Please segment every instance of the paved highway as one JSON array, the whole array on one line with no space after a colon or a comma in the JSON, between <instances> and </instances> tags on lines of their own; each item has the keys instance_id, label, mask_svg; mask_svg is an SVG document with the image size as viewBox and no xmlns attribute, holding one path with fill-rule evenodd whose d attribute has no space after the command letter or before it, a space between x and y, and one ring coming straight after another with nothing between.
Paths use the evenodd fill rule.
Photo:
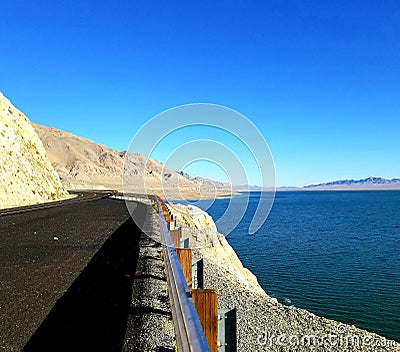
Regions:
<instances>
[{"instance_id":1,"label":"paved highway","mask_svg":"<svg viewBox=\"0 0 400 352\"><path fill-rule=\"evenodd\" d=\"M121 350L126 326L128 307L130 303L135 270L139 248L138 244L141 231L130 218L124 202L119 200L84 197L82 201L69 202L53 207L20 212L15 214L0 214L0 350L9 351L93 351L106 351ZM146 206L138 202L137 211L146 216Z\"/></svg>"}]
</instances>

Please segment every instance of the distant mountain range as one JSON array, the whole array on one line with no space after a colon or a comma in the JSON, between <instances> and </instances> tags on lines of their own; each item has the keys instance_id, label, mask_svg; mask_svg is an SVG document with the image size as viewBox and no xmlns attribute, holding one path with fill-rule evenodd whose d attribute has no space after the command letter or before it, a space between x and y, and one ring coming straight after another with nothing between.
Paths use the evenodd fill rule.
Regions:
<instances>
[{"instance_id":1,"label":"distant mountain range","mask_svg":"<svg viewBox=\"0 0 400 352\"><path fill-rule=\"evenodd\" d=\"M207 178L198 176L194 177L182 171L175 171L178 173L182 176L195 183L201 185L207 185L220 190L228 190L232 188L232 186L228 183L217 181Z\"/></svg>"},{"instance_id":2,"label":"distant mountain range","mask_svg":"<svg viewBox=\"0 0 400 352\"><path fill-rule=\"evenodd\" d=\"M364 188L383 188L385 189L400 188L400 178L387 179L382 177L368 177L368 178L356 180L352 179L341 180L333 181L325 183L315 184L308 185L303 187L305 189L314 189L319 188L317 189L336 188L357 188L355 189Z\"/></svg>"}]
</instances>

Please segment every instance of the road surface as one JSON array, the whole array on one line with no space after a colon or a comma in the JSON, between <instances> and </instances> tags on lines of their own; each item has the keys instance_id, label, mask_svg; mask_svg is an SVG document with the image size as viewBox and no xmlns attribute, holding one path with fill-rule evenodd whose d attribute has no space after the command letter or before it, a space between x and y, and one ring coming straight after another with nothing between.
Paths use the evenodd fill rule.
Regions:
<instances>
[{"instance_id":1,"label":"road surface","mask_svg":"<svg viewBox=\"0 0 400 352\"><path fill-rule=\"evenodd\" d=\"M68 202L64 205L12 214L0 214L0 350L9 351L107 351L121 350L123 343L139 248L140 230L130 218L124 201L111 199L86 199L81 202ZM138 202L137 211L145 217L147 206Z\"/></svg>"}]
</instances>

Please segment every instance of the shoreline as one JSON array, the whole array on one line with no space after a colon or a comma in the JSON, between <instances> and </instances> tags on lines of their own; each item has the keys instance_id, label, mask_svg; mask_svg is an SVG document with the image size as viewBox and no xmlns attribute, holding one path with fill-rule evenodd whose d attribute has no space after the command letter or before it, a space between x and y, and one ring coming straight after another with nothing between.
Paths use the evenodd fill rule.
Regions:
<instances>
[{"instance_id":1,"label":"shoreline","mask_svg":"<svg viewBox=\"0 0 400 352\"><path fill-rule=\"evenodd\" d=\"M214 221L209 214L194 206L171 203L168 206L177 219L177 225L182 227L182 235L189 238L194 257L204 257L204 280L205 288L216 288L219 296L219 308L237 308L237 315L238 351L307 351L311 350L320 351L383 351L400 351L400 343L360 328L316 315L304 309L285 305L270 296L259 284L255 275L243 266L236 254L223 235L217 232ZM284 337L285 343L276 339L280 336ZM313 340L300 343L311 336ZM335 341L325 341L329 337Z\"/></svg>"},{"instance_id":2,"label":"shoreline","mask_svg":"<svg viewBox=\"0 0 400 352\"><path fill-rule=\"evenodd\" d=\"M400 192L400 188L325 188L321 189L293 188L277 188L273 193L300 192L355 192L377 192L375 191L384 192ZM179 198L177 197L170 201L173 203L178 201L187 202L207 200L220 199L227 199L246 193L271 193L271 191L265 190L241 190L233 192L232 194L223 194L215 196L208 195L204 197L200 198L185 198L183 197Z\"/></svg>"}]
</instances>

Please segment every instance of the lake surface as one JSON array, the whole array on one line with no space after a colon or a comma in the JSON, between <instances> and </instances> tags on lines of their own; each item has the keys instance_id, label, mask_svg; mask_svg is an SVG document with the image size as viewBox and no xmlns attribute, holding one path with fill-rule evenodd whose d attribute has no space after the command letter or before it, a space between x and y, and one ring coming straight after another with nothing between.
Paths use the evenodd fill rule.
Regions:
<instances>
[{"instance_id":1,"label":"lake surface","mask_svg":"<svg viewBox=\"0 0 400 352\"><path fill-rule=\"evenodd\" d=\"M275 202L267 221L254 235L248 235L248 228L261 193L251 194L247 212L236 229L226 237L241 260L258 278L259 282L269 295L275 297L282 303L306 309L319 315L363 328L400 341L400 191L299 191L295 192L277 192ZM207 211L216 221L223 213L229 203L229 199L217 199ZM201 208L206 203L196 202ZM219 232L224 233L224 229L220 227Z\"/></svg>"}]
</instances>

